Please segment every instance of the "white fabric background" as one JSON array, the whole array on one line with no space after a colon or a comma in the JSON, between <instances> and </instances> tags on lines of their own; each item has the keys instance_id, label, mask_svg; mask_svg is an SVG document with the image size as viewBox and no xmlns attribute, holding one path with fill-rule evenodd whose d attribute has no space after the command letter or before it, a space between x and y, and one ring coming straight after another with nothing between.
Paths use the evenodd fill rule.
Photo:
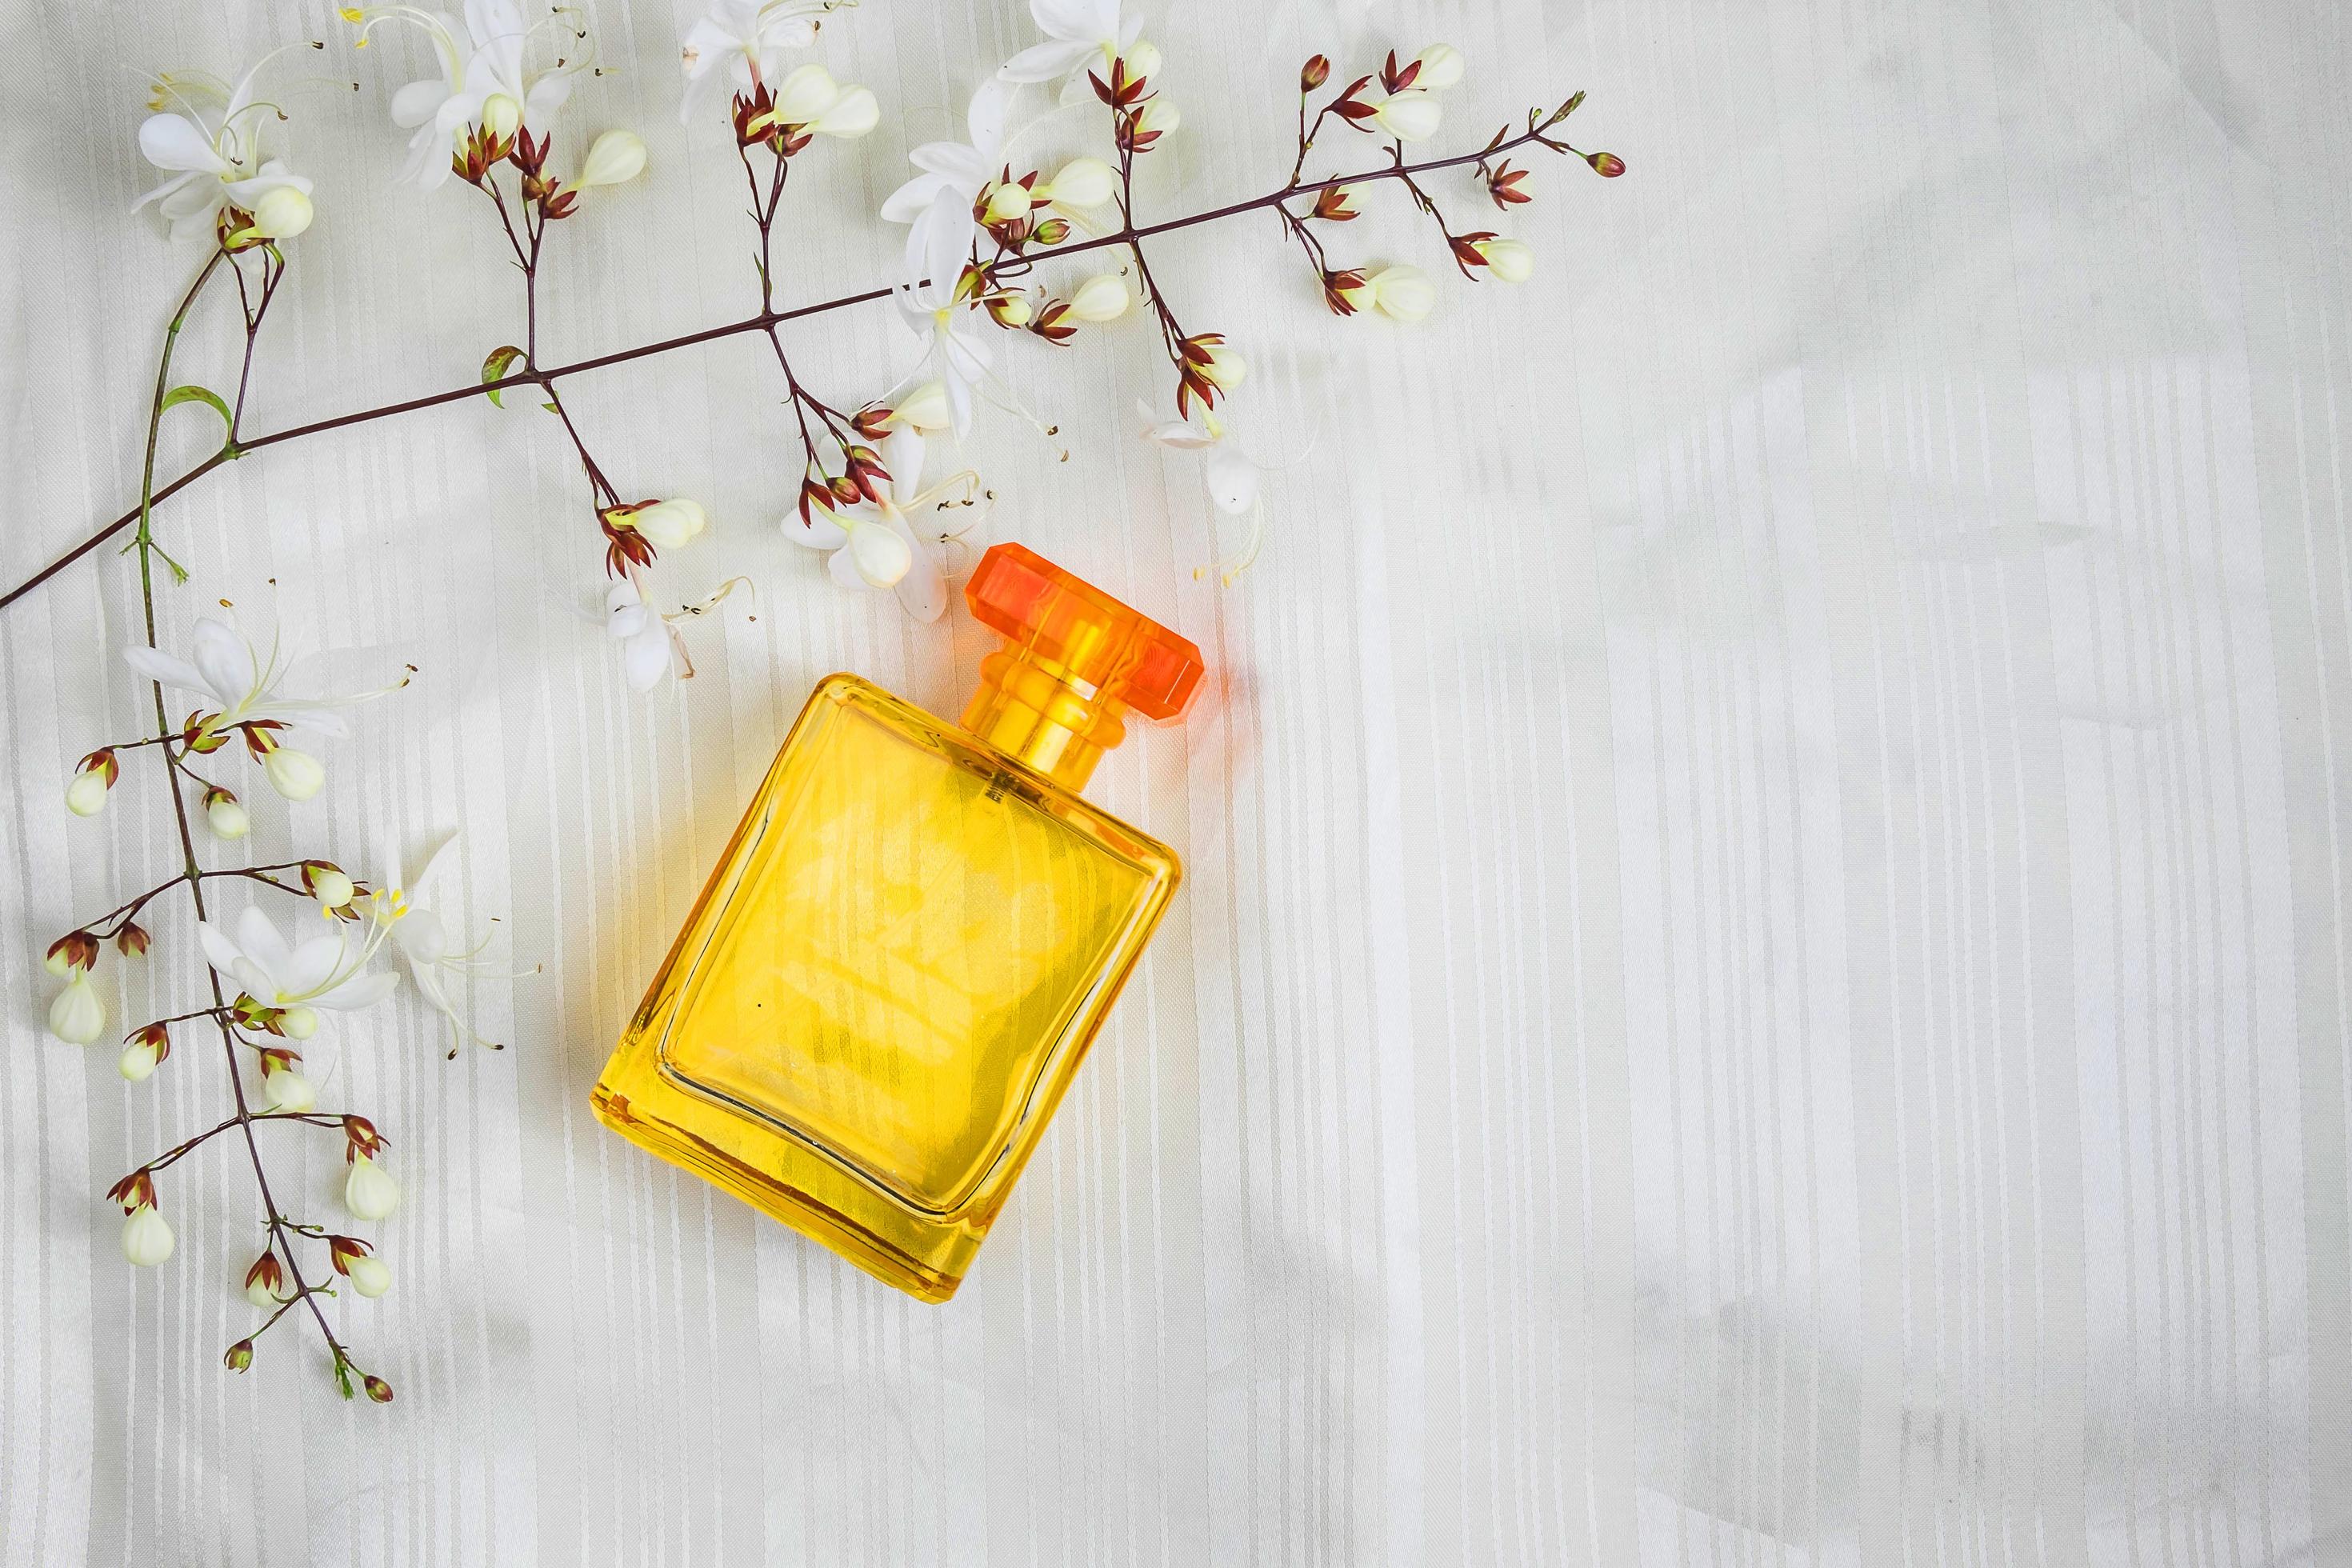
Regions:
<instances>
[{"instance_id":1,"label":"white fabric background","mask_svg":"<svg viewBox=\"0 0 2352 1568\"><path fill-rule=\"evenodd\" d=\"M1425 330L1328 319L1268 219L1171 237L1154 254L1190 325L1224 330L1256 363L1236 418L1280 472L1265 559L1223 590L1196 469L1133 438L1164 374L1142 324L1014 363L1072 458L999 422L972 449L1003 499L996 524L1196 637L1216 673L1192 721L1118 752L1092 793L1187 854L1189 884L960 1300L918 1306L601 1131L585 1106L592 1078L812 679L844 666L953 712L987 639L841 595L772 527L793 469L764 352L746 337L579 380L566 396L625 487L705 499L717 529L660 579L678 598L745 573L758 590L696 630L697 680L638 700L581 605L598 552L568 450L543 416L465 405L268 451L168 504L160 534L198 578L163 599L172 633L226 595L353 686L413 658L417 684L369 710L315 802L257 809L256 859L462 827L461 910L540 975L474 994L508 1051L447 1062L413 998L348 1029L326 1095L378 1118L410 1201L379 1233L398 1286L335 1315L401 1395L388 1411L335 1400L313 1334L282 1324L243 1379L217 1362L251 1317L234 1287L256 1240L248 1172L220 1148L168 1183L180 1255L152 1274L121 1264L107 1183L221 1112L218 1061L191 1047L143 1088L42 1033L40 946L169 868L172 843L143 759L102 818L68 821L58 796L75 756L140 724L129 563L102 554L0 616L0 945L7 999L0 1126L0 1524L7 1563L2296 1563L2352 1562L2352 1327L2344 746L2352 742L2350 15L2325 0L1508 0L1380 6L1360 29L1301 5L1154 6L1185 129L1143 195L1162 215L1266 190L1288 163L1291 73L1306 53L1454 40L1472 58L1444 144L1587 87L1575 132L1631 163L1614 184L1548 159L1512 226L1543 254L1525 289L1454 284ZM254 420L266 428L458 383L515 328L515 282L475 195L394 189L385 101L411 41L353 56L326 5L39 5L0 6L4 578L13 583L130 499L157 331L192 263L131 221L139 67L227 66L277 39L331 37L293 131L322 195L264 349ZM566 135L627 122L652 142L653 172L555 237L551 357L576 357L741 316L755 303L739 175L719 126L675 124L680 5L599 0L593 22L617 75L582 89ZM887 276L899 238L869 215L983 70L1033 37L1014 0L880 0L831 25L820 58L880 93L885 127L795 180L782 298L816 300ZM873 308L791 329L817 385L850 399L879 390L904 342ZM184 1005L196 970L177 921L145 963L101 970L119 1020ZM289 1202L331 1216L336 1150L274 1133ZM1394 203L1341 251L1444 263ZM219 314L191 333L189 377L227 376ZM170 472L203 444L193 412L166 442Z\"/></svg>"}]
</instances>

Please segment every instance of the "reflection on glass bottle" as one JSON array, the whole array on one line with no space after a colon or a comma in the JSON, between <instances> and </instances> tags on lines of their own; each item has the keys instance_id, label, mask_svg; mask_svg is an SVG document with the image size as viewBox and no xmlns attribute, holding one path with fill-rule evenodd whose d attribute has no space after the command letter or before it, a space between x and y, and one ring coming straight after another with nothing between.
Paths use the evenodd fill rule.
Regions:
<instances>
[{"instance_id":1,"label":"reflection on glass bottle","mask_svg":"<svg viewBox=\"0 0 2352 1568\"><path fill-rule=\"evenodd\" d=\"M1190 703L1203 670L1197 647L1016 544L990 550L965 588L974 616L1005 636L960 725L950 725L852 675L828 677L811 696L592 1096L600 1119L625 1136L718 1184L919 1298L951 1297L1178 882L1173 852L1077 797L1097 760L1123 738L1125 715L1173 721Z\"/></svg>"}]
</instances>

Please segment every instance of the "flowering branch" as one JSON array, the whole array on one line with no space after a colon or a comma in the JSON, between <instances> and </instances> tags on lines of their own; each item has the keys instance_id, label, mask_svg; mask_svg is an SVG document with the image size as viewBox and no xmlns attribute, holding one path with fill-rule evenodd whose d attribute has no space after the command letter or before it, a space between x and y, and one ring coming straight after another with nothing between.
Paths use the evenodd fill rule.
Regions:
<instances>
[{"instance_id":1,"label":"flowering branch","mask_svg":"<svg viewBox=\"0 0 2352 1568\"><path fill-rule=\"evenodd\" d=\"M764 306L753 315L690 332L561 364L507 371L426 394L266 432L239 441L235 452L217 452L152 490L152 502L166 500L230 460L268 447L438 407L488 393L528 387L550 388L566 379L753 332L764 332L794 321L887 300L898 291L893 286L877 286L798 306ZM1530 130L1472 153L1383 166L1318 180L1291 183L1256 196L1151 224L1126 225L1112 232L1063 245L1054 253L1061 258L1108 248L1271 209L1298 199L1368 187L1384 180L1424 176L1457 167L1490 168L1500 158L1507 174L1524 178L1526 171L1508 169L1507 153L1544 139ZM5 609L140 520L146 502L100 527L50 563L0 595L0 609ZM1580 153L1604 175L1622 173L1623 163L1608 153Z\"/></svg>"}]
</instances>

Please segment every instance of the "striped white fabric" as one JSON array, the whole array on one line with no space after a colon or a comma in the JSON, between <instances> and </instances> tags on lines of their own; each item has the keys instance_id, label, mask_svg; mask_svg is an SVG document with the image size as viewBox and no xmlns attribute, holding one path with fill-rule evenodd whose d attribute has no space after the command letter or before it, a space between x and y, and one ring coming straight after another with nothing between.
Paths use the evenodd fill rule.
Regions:
<instances>
[{"instance_id":1,"label":"striped white fabric","mask_svg":"<svg viewBox=\"0 0 2352 1568\"><path fill-rule=\"evenodd\" d=\"M1196 466L1139 442L1135 401L1169 393L1147 323L1007 355L1051 439L998 417L967 447L999 498L992 524L1182 628L1215 663L1208 701L1112 758L1092 793L1186 853L1188 886L961 1299L921 1307L602 1132L585 1106L593 1075L810 683L845 667L953 712L988 639L842 594L773 527L795 473L772 363L745 337L578 379L566 400L625 489L703 499L716 526L656 579L677 599L750 581L692 634L698 678L639 700L592 616L600 542L554 422L474 401L257 453L165 506L158 534L196 577L161 599L168 642L218 598L308 649L320 687L423 672L334 747L315 801L257 804L251 864L461 828L455 912L531 977L477 984L470 1004L509 1050L449 1061L408 995L320 1041L325 1100L376 1118L409 1200L379 1236L395 1289L331 1310L396 1405L337 1401L315 1335L282 1323L242 1379L218 1361L254 1317L236 1288L258 1240L249 1169L221 1147L169 1173L173 1262L135 1273L118 1258L108 1184L225 1111L221 1062L192 1040L144 1087L42 1031L42 945L170 869L175 845L147 758L92 821L60 808L72 760L145 711L114 650L136 634L136 576L103 552L1 615L0 1563L183 1563L2268 1564L2352 1563L2352 957L2343 752L2352 746L2351 13L2322 0L1509 0L1332 7L1211 1L1148 7L1186 124L1140 193L1150 216L1257 195L1288 168L1297 61L1449 38L1471 58L1443 145L1585 87L1574 133L1632 165L1613 184L1547 158L1533 205L1499 219L1458 176L1437 184L1454 222L1528 237L1542 268L1519 289L1453 280L1426 221L1392 202L1333 241L1341 258L1421 260L1442 282L1429 327L1332 320L1264 216L1162 240L1154 266L1192 330L1223 330L1255 363L1234 423L1274 472L1265 557L1226 590ZM389 90L425 64L410 37L354 53L328 5L279 0L114 7L0 0L0 578L13 584L131 500L159 329L194 263L132 221L140 68L210 67L316 34L287 130L320 188L253 393L262 429L459 384L517 328L517 284L478 195L393 189ZM610 76L582 85L562 135L638 127L653 167L554 235L547 332L568 359L723 322L756 306L741 178L719 123L677 126L678 5L599 0L590 19ZM779 296L814 300L887 276L901 237L870 215L984 68L1034 37L1015 0L877 0L828 23L820 56L885 104L879 133L814 151L792 183ZM793 325L795 358L829 396L877 393L908 345L880 306ZM122 1025L192 1005L197 960L179 910L146 960L99 971ZM330 1220L341 1162L324 1134L264 1132L289 1206ZM191 327L185 378L222 382L234 337L217 309ZM1099 128L1077 111L1024 143L1048 162ZM211 437L191 409L166 434L171 473Z\"/></svg>"}]
</instances>

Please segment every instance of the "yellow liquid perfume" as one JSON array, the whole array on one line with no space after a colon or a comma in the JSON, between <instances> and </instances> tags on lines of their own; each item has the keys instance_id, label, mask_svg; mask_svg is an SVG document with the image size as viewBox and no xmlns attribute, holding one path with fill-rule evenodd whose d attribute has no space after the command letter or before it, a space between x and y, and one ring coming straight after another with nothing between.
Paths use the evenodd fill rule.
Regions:
<instances>
[{"instance_id":1,"label":"yellow liquid perfume","mask_svg":"<svg viewBox=\"0 0 2352 1568\"><path fill-rule=\"evenodd\" d=\"M1203 670L1196 647L1016 544L989 550L965 588L974 616L1004 637L959 726L937 718L852 675L829 676L811 695L592 1094L598 1117L617 1132L779 1218L887 1281L929 1301L952 1296L1179 882L1174 853L1077 796L1098 758L1123 738L1126 715L1172 722L1190 703Z\"/></svg>"}]
</instances>

